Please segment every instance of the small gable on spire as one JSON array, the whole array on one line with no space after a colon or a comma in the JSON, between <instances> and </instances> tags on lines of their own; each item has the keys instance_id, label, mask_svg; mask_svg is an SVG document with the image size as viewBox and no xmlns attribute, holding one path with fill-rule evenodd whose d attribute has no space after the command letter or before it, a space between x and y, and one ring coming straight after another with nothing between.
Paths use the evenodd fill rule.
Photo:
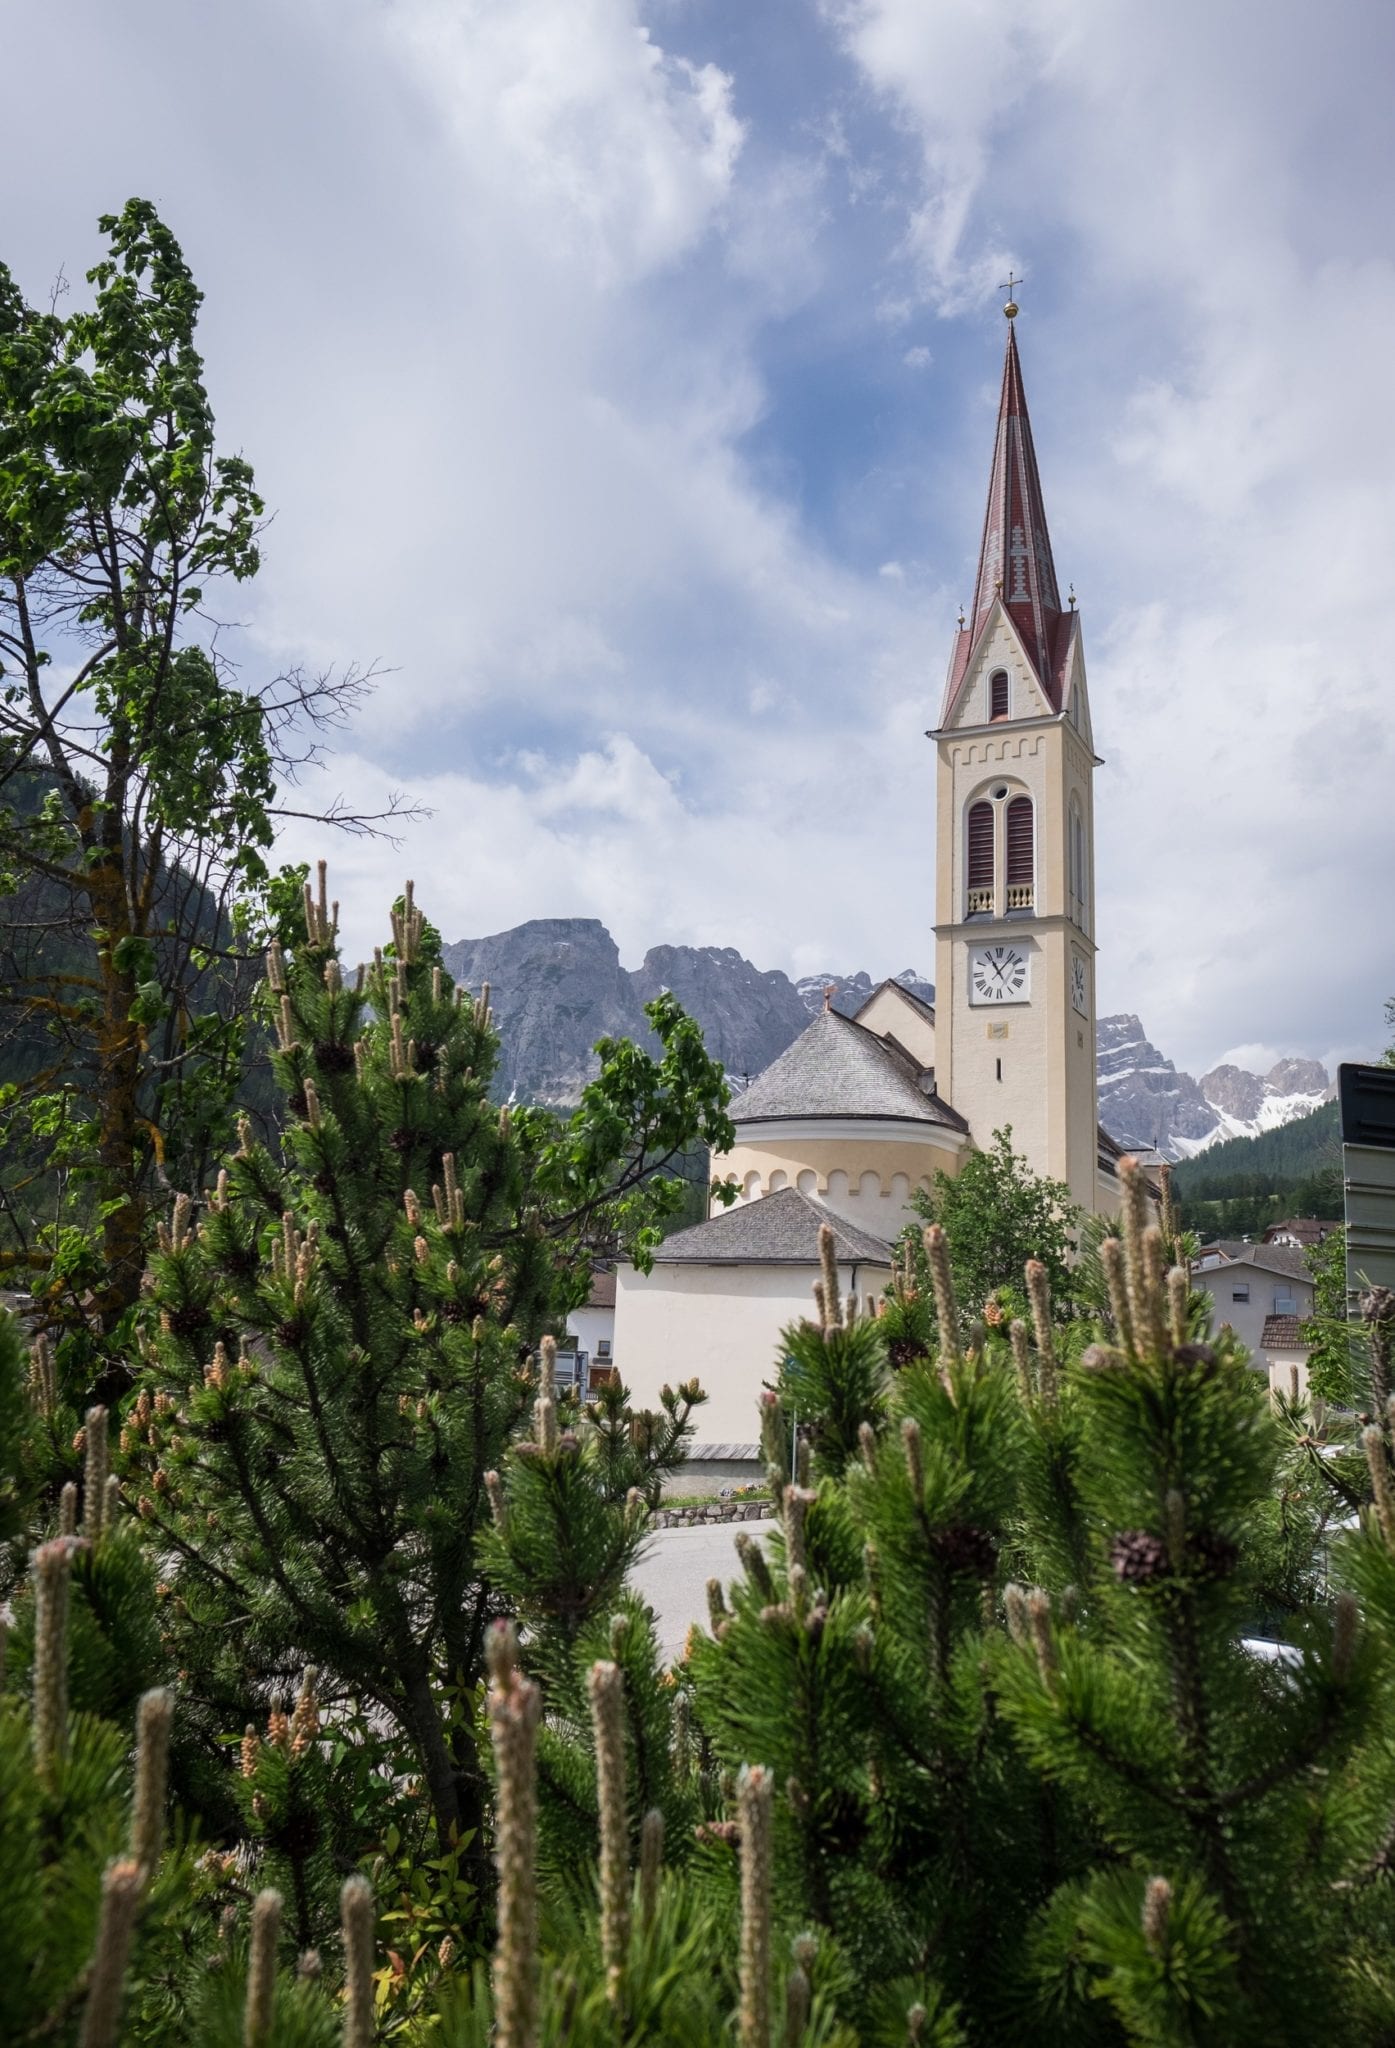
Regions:
<instances>
[{"instance_id":1,"label":"small gable on spire","mask_svg":"<svg viewBox=\"0 0 1395 2048\"><path fill-rule=\"evenodd\" d=\"M1008 623L1048 711L1060 711L1078 614L1061 606L1013 323L1010 319L986 513L972 610L955 637L941 724L950 724L971 669L978 673L987 638Z\"/></svg>"},{"instance_id":2,"label":"small gable on spire","mask_svg":"<svg viewBox=\"0 0 1395 2048\"><path fill-rule=\"evenodd\" d=\"M1009 609L998 601L991 606L978 637L958 675L951 669L942 724L947 728L971 727L1032 717L1051 716L1062 707L1043 683Z\"/></svg>"}]
</instances>

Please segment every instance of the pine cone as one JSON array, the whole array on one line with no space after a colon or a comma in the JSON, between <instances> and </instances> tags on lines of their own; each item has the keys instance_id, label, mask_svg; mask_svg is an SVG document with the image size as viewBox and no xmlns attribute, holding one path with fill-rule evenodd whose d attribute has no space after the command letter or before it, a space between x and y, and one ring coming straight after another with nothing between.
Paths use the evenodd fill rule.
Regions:
<instances>
[{"instance_id":1,"label":"pine cone","mask_svg":"<svg viewBox=\"0 0 1395 2048\"><path fill-rule=\"evenodd\" d=\"M197 1302L166 1312L169 1332L177 1337L191 1338L207 1327L211 1319L205 1306Z\"/></svg>"},{"instance_id":2,"label":"pine cone","mask_svg":"<svg viewBox=\"0 0 1395 2048\"><path fill-rule=\"evenodd\" d=\"M1162 1540L1148 1531L1136 1530L1119 1533L1111 1548L1111 1564L1117 1579L1126 1584L1148 1584L1166 1576L1170 1568L1166 1547Z\"/></svg>"},{"instance_id":3,"label":"pine cone","mask_svg":"<svg viewBox=\"0 0 1395 2048\"><path fill-rule=\"evenodd\" d=\"M345 1072L354 1067L355 1057L351 1046L335 1040L317 1041L313 1050L316 1064L322 1074L329 1075Z\"/></svg>"},{"instance_id":4,"label":"pine cone","mask_svg":"<svg viewBox=\"0 0 1395 2048\"><path fill-rule=\"evenodd\" d=\"M996 1567L997 1544L989 1532L973 1525L951 1524L939 1531L932 1540L935 1553L949 1569L982 1578L990 1575Z\"/></svg>"}]
</instances>

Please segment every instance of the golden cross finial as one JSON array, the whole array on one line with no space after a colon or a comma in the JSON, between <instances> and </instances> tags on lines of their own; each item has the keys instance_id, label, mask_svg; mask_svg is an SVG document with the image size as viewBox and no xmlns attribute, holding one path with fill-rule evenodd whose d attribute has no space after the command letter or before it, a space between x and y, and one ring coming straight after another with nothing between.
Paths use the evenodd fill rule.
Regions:
<instances>
[{"instance_id":1,"label":"golden cross finial","mask_svg":"<svg viewBox=\"0 0 1395 2048\"><path fill-rule=\"evenodd\" d=\"M1008 293L1008 297L1003 309L1006 318L1010 321L1014 320L1019 310L1015 297L1015 287L1025 280L1016 276L1010 269L1008 280L997 288Z\"/></svg>"}]
</instances>

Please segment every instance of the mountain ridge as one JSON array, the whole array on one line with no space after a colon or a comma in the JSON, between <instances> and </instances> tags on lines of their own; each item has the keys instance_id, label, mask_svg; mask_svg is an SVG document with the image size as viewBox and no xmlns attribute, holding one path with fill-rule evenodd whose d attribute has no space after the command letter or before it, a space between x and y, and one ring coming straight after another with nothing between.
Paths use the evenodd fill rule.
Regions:
<instances>
[{"instance_id":1,"label":"mountain ridge","mask_svg":"<svg viewBox=\"0 0 1395 2048\"><path fill-rule=\"evenodd\" d=\"M732 947L653 945L637 968L624 967L615 940L599 918L536 919L493 935L445 944L442 960L453 977L476 991L487 980L503 1040L495 1088L501 1099L527 1099L563 1109L574 1104L599 1067L591 1048L602 1036L625 1036L654 1047L643 1005L668 988L701 1025L709 1050L724 1066L737 1092L783 1052L828 999L841 1014L852 1015L880 983L864 970L808 975L793 980L781 970L761 970ZM1125 1149L1154 1150L1172 1160L1188 1159L1229 1138L1275 1129L1331 1098L1331 1082L1321 1063L1299 1057L1283 1058L1263 1076L1226 1063L1198 1079L1178 1069L1151 1043L1137 1015L1122 1013L1097 1020L1100 1120ZM890 977L933 1006L935 986L910 967Z\"/></svg>"}]
</instances>

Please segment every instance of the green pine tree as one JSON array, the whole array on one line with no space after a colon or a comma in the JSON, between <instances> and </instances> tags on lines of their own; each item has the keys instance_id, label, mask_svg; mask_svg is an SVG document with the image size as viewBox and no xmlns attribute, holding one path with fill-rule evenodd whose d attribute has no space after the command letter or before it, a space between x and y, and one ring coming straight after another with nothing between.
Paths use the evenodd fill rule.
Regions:
<instances>
[{"instance_id":1,"label":"green pine tree","mask_svg":"<svg viewBox=\"0 0 1395 2048\"><path fill-rule=\"evenodd\" d=\"M354 1860L381 1827L385 1783L412 1794L459 1886L461 1916L478 1936L478 1898L487 1885L488 1778L475 1711L488 1629L509 1595L484 1566L491 1480L536 1395L535 1344L586 1295L591 1256L619 1249L643 1261L682 1189L663 1170L696 1140L729 1144L725 1083L671 997L649 1006L662 1057L605 1044L601 1072L570 1121L494 1107L488 1096L497 1047L486 992L472 1000L453 987L410 890L393 916L393 941L356 980L342 974L322 870L318 900L306 889L305 939L290 959L272 949L267 1000L280 1037L276 1068L292 1117L282 1158L245 1136L198 1221L181 1201L154 1261L155 1339L147 1346L143 1387L122 1432L126 1477L151 1543L170 1563L169 1640L208 1738L290 1701L308 1663L318 1670L318 1709L339 1732L337 1772L311 1801L261 1787L269 1848L311 1872L332 1854ZM578 1599L588 1613L610 1597L634 1548L623 1505L606 1504L599 1461L588 1451L584 1492L609 1563L582 1548L571 1562Z\"/></svg>"},{"instance_id":2,"label":"green pine tree","mask_svg":"<svg viewBox=\"0 0 1395 2048\"><path fill-rule=\"evenodd\" d=\"M775 1913L813 1925L841 1973L836 2008L862 2039L874 2038L884 2000L921 2003L972 2042L1380 2042L1390 2028L1388 1871L1395 1860L1392 1623L1395 1619L1395 1463L1384 1405L1393 1319L1372 1319L1376 1419L1365 1428L1368 1509L1360 1533L1335 1545L1331 1568L1367 1601L1330 1592L1317 1544L1322 1515L1294 1511L1281 1656L1260 1656L1245 1640L1274 1609L1273 1521L1293 1451L1285 1421L1231 1338L1208 1339L1185 1267L1166 1264L1177 1233L1150 1223L1142 1173L1125 1164L1122 1236L1098 1247L1108 1311L1082 1355L1062 1344L1043 1264L1027 1267L1028 1318L960 1329L946 1233L931 1227L923 1260L943 1339L916 1354L916 1283L903 1272L886 1311L866 1327L888 1335L884 1377L867 1373L859 1329L835 1306L784 1340L793 1361L767 1402L767 1440L783 1517L767 1554L747 1543L743 1571L688 1660L699 1739L719 1767L758 1762L774 1776ZM787 1430L781 1403L797 1399L811 1425L793 1475L779 1468ZM828 1390L821 1415L807 1407L822 1378Z\"/></svg>"}]
</instances>

